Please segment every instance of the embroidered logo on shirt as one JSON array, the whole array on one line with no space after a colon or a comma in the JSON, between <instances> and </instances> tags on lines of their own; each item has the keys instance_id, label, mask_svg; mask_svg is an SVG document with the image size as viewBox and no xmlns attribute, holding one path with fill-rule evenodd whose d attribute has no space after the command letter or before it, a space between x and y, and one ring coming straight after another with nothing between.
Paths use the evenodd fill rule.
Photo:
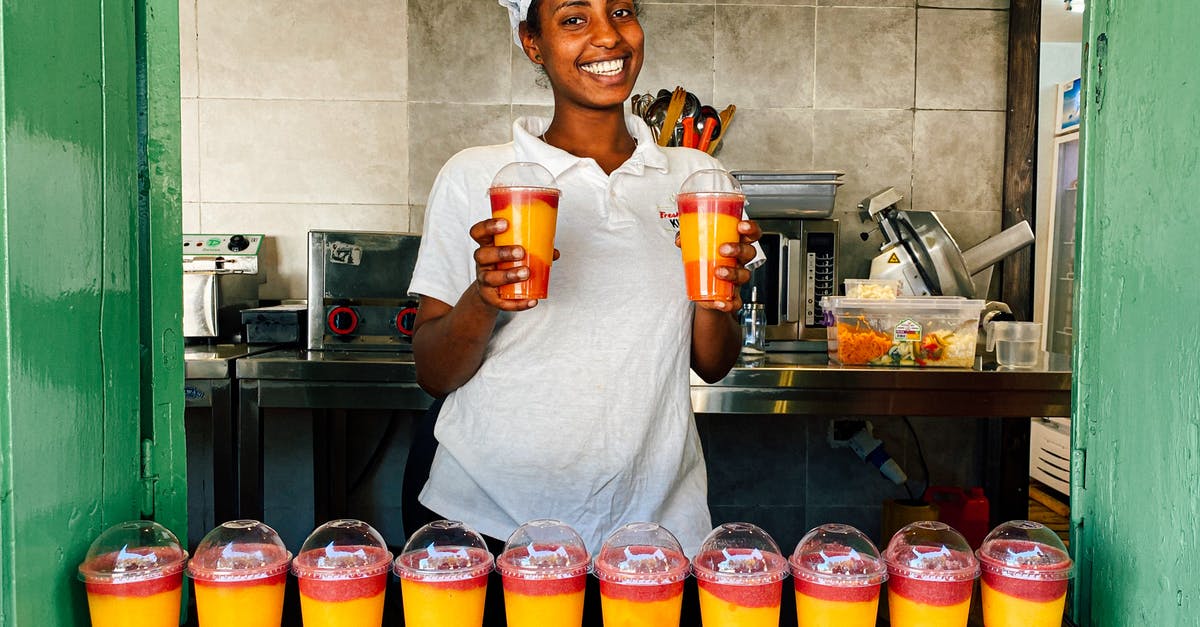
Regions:
<instances>
[{"instance_id":1,"label":"embroidered logo on shirt","mask_svg":"<svg viewBox=\"0 0 1200 627\"><path fill-rule=\"evenodd\" d=\"M658 218L665 231L673 231L677 232L679 229L679 215L677 207L673 206L668 206L664 207L660 206L657 210Z\"/></svg>"}]
</instances>

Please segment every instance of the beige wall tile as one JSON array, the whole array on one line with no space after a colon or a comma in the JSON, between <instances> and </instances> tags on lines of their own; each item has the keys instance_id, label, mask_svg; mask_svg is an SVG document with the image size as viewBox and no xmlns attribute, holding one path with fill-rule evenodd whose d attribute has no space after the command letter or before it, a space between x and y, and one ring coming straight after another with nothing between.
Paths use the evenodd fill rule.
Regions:
<instances>
[{"instance_id":1,"label":"beige wall tile","mask_svg":"<svg viewBox=\"0 0 1200 627\"><path fill-rule=\"evenodd\" d=\"M915 119L914 148L914 175L912 209L926 211L958 211L983 212L1000 210L1003 176L1005 114L1000 112L957 111L917 111Z\"/></svg>"},{"instance_id":2,"label":"beige wall tile","mask_svg":"<svg viewBox=\"0 0 1200 627\"><path fill-rule=\"evenodd\" d=\"M441 102L507 104L511 98L511 50L514 46L505 9L494 2L481 2L477 0L408 0L410 25L409 32L409 100L417 102Z\"/></svg>"},{"instance_id":3,"label":"beige wall tile","mask_svg":"<svg viewBox=\"0 0 1200 627\"><path fill-rule=\"evenodd\" d=\"M407 66L405 3L392 0L357 0L351 3L328 0L200 0L198 6L200 93L205 97L394 100L405 99Z\"/></svg>"},{"instance_id":4,"label":"beige wall tile","mask_svg":"<svg viewBox=\"0 0 1200 627\"><path fill-rule=\"evenodd\" d=\"M181 140L182 198L184 202L197 202L201 200L200 191L200 163L198 101L193 98L186 98L181 100Z\"/></svg>"},{"instance_id":5,"label":"beige wall tile","mask_svg":"<svg viewBox=\"0 0 1200 627\"><path fill-rule=\"evenodd\" d=\"M809 7L762 6L717 6L715 48L715 101L724 104L732 103L749 108L790 107L811 107L813 91L814 9Z\"/></svg>"},{"instance_id":6,"label":"beige wall tile","mask_svg":"<svg viewBox=\"0 0 1200 627\"><path fill-rule=\"evenodd\" d=\"M427 202L428 194L433 182L445 161L459 151L472 146L496 144L512 140L512 114L508 105L437 104L424 103L409 104L410 124L410 140L413 150L409 173L411 204L423 204Z\"/></svg>"},{"instance_id":7,"label":"beige wall tile","mask_svg":"<svg viewBox=\"0 0 1200 627\"><path fill-rule=\"evenodd\" d=\"M182 205L182 214L183 218L182 233L202 233L202 223L200 217L200 204L196 202L189 202L185 201Z\"/></svg>"},{"instance_id":8,"label":"beige wall tile","mask_svg":"<svg viewBox=\"0 0 1200 627\"><path fill-rule=\"evenodd\" d=\"M1008 16L1006 11L919 9L918 14L918 33L916 83L916 107L923 109L957 109L1004 110L1006 101Z\"/></svg>"},{"instance_id":9,"label":"beige wall tile","mask_svg":"<svg viewBox=\"0 0 1200 627\"><path fill-rule=\"evenodd\" d=\"M911 191L913 132L913 112L907 110L837 111L817 110L814 114L813 164L815 169L833 169L845 171L844 184L837 192L836 209L842 211L854 211L858 203L868 195L892 186L905 197L899 206L907 208Z\"/></svg>"},{"instance_id":10,"label":"beige wall tile","mask_svg":"<svg viewBox=\"0 0 1200 627\"><path fill-rule=\"evenodd\" d=\"M722 140L716 155L727 169L811 169L813 165L813 111L808 109L743 109L739 107L729 130L729 135Z\"/></svg>"},{"instance_id":11,"label":"beige wall tile","mask_svg":"<svg viewBox=\"0 0 1200 627\"><path fill-rule=\"evenodd\" d=\"M182 98L194 98L198 96L197 26L196 13L196 4L199 0L179 0L180 64L181 69L180 92Z\"/></svg>"},{"instance_id":12,"label":"beige wall tile","mask_svg":"<svg viewBox=\"0 0 1200 627\"><path fill-rule=\"evenodd\" d=\"M204 99L200 100L201 194L206 202L258 202L408 204L408 162L407 107L404 103Z\"/></svg>"},{"instance_id":13,"label":"beige wall tile","mask_svg":"<svg viewBox=\"0 0 1200 627\"><path fill-rule=\"evenodd\" d=\"M655 93L660 89L671 89L680 85L694 94L705 104L711 104L713 97L713 42L715 9L712 5L666 4L644 9L641 20L645 34L645 61L633 93Z\"/></svg>"},{"instance_id":14,"label":"beige wall tile","mask_svg":"<svg viewBox=\"0 0 1200 627\"><path fill-rule=\"evenodd\" d=\"M916 39L916 14L914 9L870 8L818 8L817 12L816 37L815 106L821 108L911 108L914 101L914 70Z\"/></svg>"},{"instance_id":15,"label":"beige wall tile","mask_svg":"<svg viewBox=\"0 0 1200 627\"><path fill-rule=\"evenodd\" d=\"M867 7L887 7L910 8L915 6L915 0L819 0L819 6L844 6Z\"/></svg>"},{"instance_id":16,"label":"beige wall tile","mask_svg":"<svg viewBox=\"0 0 1200 627\"><path fill-rule=\"evenodd\" d=\"M716 4L731 5L753 5L757 6L766 5L793 6L816 6L818 0L719 0Z\"/></svg>"},{"instance_id":17,"label":"beige wall tile","mask_svg":"<svg viewBox=\"0 0 1200 627\"><path fill-rule=\"evenodd\" d=\"M414 205L409 208L409 223L408 230L410 233L423 234L423 223L426 206L424 205Z\"/></svg>"},{"instance_id":18,"label":"beige wall tile","mask_svg":"<svg viewBox=\"0 0 1200 627\"><path fill-rule=\"evenodd\" d=\"M923 7L947 8L962 9L1006 9L1010 8L1010 0L918 0L918 6Z\"/></svg>"},{"instance_id":19,"label":"beige wall tile","mask_svg":"<svg viewBox=\"0 0 1200 627\"><path fill-rule=\"evenodd\" d=\"M260 299L306 298L307 264L307 231L314 229L370 230L396 232L407 232L410 220L407 205L285 204L267 204L237 203L231 204L203 203L200 210L203 223L208 228L219 228L220 231L262 233L266 236L260 254L260 266L266 274L266 283L260 286Z\"/></svg>"}]
</instances>

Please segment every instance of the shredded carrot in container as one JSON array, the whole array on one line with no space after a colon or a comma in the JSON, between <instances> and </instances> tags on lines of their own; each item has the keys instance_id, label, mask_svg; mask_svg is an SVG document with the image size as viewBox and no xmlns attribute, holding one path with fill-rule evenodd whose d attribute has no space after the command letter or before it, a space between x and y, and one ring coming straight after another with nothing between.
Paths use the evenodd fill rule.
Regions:
<instances>
[{"instance_id":1,"label":"shredded carrot in container","mask_svg":"<svg viewBox=\"0 0 1200 627\"><path fill-rule=\"evenodd\" d=\"M837 324L838 355L841 362L848 365L858 365L865 364L887 353L892 344L892 338L885 334L873 329L862 320L862 324L857 322L853 325L843 322Z\"/></svg>"}]
</instances>

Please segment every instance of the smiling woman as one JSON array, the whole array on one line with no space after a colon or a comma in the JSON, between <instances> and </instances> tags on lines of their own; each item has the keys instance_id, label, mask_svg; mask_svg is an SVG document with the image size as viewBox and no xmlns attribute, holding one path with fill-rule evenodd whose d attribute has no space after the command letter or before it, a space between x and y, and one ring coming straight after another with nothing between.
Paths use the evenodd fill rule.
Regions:
<instances>
[{"instance_id":1,"label":"smiling woman","mask_svg":"<svg viewBox=\"0 0 1200 627\"><path fill-rule=\"evenodd\" d=\"M634 0L504 0L518 44L532 62L544 68L554 99L553 117L516 119L511 143L465 149L445 163L429 196L420 251L409 292L420 297L413 347L420 385L444 402L436 416L435 442L414 443L414 447L437 447L430 468L406 468L406 478L427 476L417 502L404 503L406 513L426 508L428 517L462 520L486 536L496 549L521 524L537 518L557 518L576 529L594 553L607 533L631 521L655 521L676 534L689 556L712 527L707 505L707 475L691 409L689 369L710 382L725 376L738 356L741 332L733 316L741 300L692 303L687 297L675 225L661 217L675 214L675 196L684 180L697 170L722 167L714 158L694 149L658 147L644 121L624 111L642 66L645 39ZM497 245L496 236L510 229L507 219L494 218L486 191L497 172L513 162L535 162L550 172L559 191L552 272L547 299L505 300L499 288L527 279L523 247ZM750 221L740 221L737 240L723 243L720 253L734 261L717 275L736 289L750 277L745 265L755 257L759 229ZM491 589L486 624L504 624L500 589ZM599 624L598 591L591 591L586 624ZM693 592L684 614L698 610Z\"/></svg>"}]
</instances>

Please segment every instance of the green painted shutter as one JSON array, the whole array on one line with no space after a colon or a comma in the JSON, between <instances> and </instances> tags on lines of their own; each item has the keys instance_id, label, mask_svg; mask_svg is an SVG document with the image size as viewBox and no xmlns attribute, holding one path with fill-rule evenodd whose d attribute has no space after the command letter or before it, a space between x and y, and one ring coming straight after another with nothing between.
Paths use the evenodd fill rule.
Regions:
<instances>
[{"instance_id":1,"label":"green painted shutter","mask_svg":"<svg viewBox=\"0 0 1200 627\"><path fill-rule=\"evenodd\" d=\"M1194 558L1200 550L1200 335L1197 331L1200 224L1200 76L1196 68L1200 55L1195 26L1200 23L1200 3L1185 1L1088 0L1082 141L1080 217L1077 222L1076 327L1072 494L1073 541L1080 567L1075 616L1085 625L1194 625L1200 610L1199 566Z\"/></svg>"},{"instance_id":2,"label":"green painted shutter","mask_svg":"<svg viewBox=\"0 0 1200 627\"><path fill-rule=\"evenodd\" d=\"M74 573L92 539L110 524L139 517L152 499L159 517L181 535L186 528L182 434L182 371L179 334L179 238L178 91L148 103L151 147L158 138L163 147L151 154L143 201L139 201L136 53L141 40L133 2L7 0L0 11L0 626L45 627L87 624L85 594ZM150 86L172 67L178 74L177 25L170 26L176 43L147 50ZM175 19L177 9L164 2L161 14L148 13L145 25ZM143 469L158 477L148 484L160 494L156 499L143 497ZM150 465L142 461L143 440L156 440Z\"/></svg>"}]
</instances>

